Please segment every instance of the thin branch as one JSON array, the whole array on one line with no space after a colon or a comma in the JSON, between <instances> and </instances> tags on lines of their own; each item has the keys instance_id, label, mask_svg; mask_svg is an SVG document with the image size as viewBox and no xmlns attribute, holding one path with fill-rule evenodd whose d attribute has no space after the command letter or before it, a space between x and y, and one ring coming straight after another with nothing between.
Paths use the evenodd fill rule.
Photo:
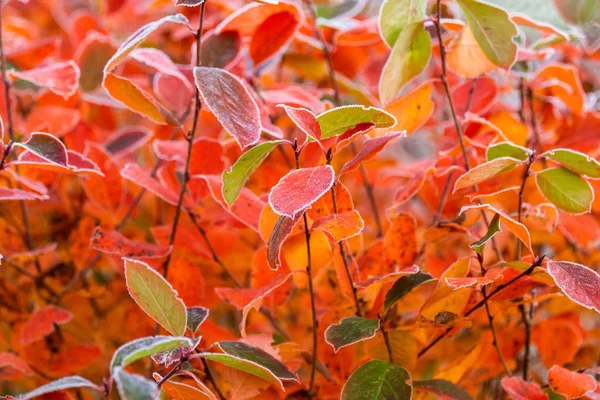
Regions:
<instances>
[{"instance_id":1,"label":"thin branch","mask_svg":"<svg viewBox=\"0 0 600 400\"><path fill-rule=\"evenodd\" d=\"M519 305L519 309L525 328L525 343L523 363L522 372L522 376L523 380L528 381L528 375L530 352L531 332L531 322L524 304Z\"/></svg>"},{"instance_id":2,"label":"thin branch","mask_svg":"<svg viewBox=\"0 0 600 400\"><path fill-rule=\"evenodd\" d=\"M311 236L308 227L308 221L305 211L302 216L303 218L307 257L307 262L306 271L308 276L309 292L311 303L311 310L313 330L313 342L311 366L311 371L310 382L308 391L312 395L314 386L315 374L315 369L317 357L318 341L318 323L316 311L315 298L313 285L312 266L311 247L310 242ZM294 144L296 168L300 170L299 156L300 158L300 151L297 141Z\"/></svg>"},{"instance_id":3,"label":"thin branch","mask_svg":"<svg viewBox=\"0 0 600 400\"><path fill-rule=\"evenodd\" d=\"M348 262L348 258L345 251L344 245L344 241L340 240L338 244L339 245L340 255L342 259L349 284L350 285L355 305L355 312L357 316L361 317L362 315L358 298L357 290L354 284L352 276ZM334 209L334 214L338 214L337 200L336 191L336 185L334 181L331 189L333 209ZM332 153L330 148L326 155L328 166L332 160Z\"/></svg>"},{"instance_id":4,"label":"thin branch","mask_svg":"<svg viewBox=\"0 0 600 400\"><path fill-rule=\"evenodd\" d=\"M193 212L188 210L187 213L193 224L196 228L202 237L210 252L213 260L220 266L223 271L227 276L234 284L238 288L242 288L243 286L239 280L235 277L223 262L217 254L204 229L200 224L196 216Z\"/></svg>"},{"instance_id":5,"label":"thin branch","mask_svg":"<svg viewBox=\"0 0 600 400\"><path fill-rule=\"evenodd\" d=\"M205 359L206 358L201 358L202 363L203 365L207 380L211 383L217 394L220 400L226 400L226 398L221 391L217 385L217 384L211 372Z\"/></svg>"},{"instance_id":6,"label":"thin branch","mask_svg":"<svg viewBox=\"0 0 600 400\"><path fill-rule=\"evenodd\" d=\"M368 179L367 173L365 168L363 164L360 164L359 169L364 185L371 208L375 222L377 234L377 238L383 236L383 229L381 219L374 194L373 187ZM358 152L354 143L352 143L351 148L355 156Z\"/></svg>"},{"instance_id":7,"label":"thin branch","mask_svg":"<svg viewBox=\"0 0 600 400\"><path fill-rule=\"evenodd\" d=\"M335 76L335 72L329 46L322 34L317 22L317 14L312 0L304 0L304 1L312 16L314 24L315 35L317 39L321 44L325 60L328 67L328 73L330 82L334 92L334 102L335 106L341 106L341 99L339 87ZM372 186L368 179L366 171L362 163L359 168L359 169L375 221L377 233L377 237L381 237L383 234L382 224ZM358 153L357 148L353 142L350 147L354 155Z\"/></svg>"},{"instance_id":8,"label":"thin branch","mask_svg":"<svg viewBox=\"0 0 600 400\"><path fill-rule=\"evenodd\" d=\"M495 328L493 324L493 317L490 310L489 303L485 301L485 309L491 333L492 333L493 343L494 346L507 375L509 377L512 373L503 355L499 345ZM483 264L483 255L478 253L477 256L482 272L482 277L485 276L486 270ZM481 289L484 299L487 298L487 289L484 284Z\"/></svg>"},{"instance_id":9,"label":"thin branch","mask_svg":"<svg viewBox=\"0 0 600 400\"><path fill-rule=\"evenodd\" d=\"M534 144L541 155L544 152L542 144L536 116L535 112L533 91L530 86L525 88L527 96L529 108L529 114L531 127L533 134ZM545 167L545 159L543 159L544 165Z\"/></svg>"},{"instance_id":10,"label":"thin branch","mask_svg":"<svg viewBox=\"0 0 600 400\"><path fill-rule=\"evenodd\" d=\"M192 127L186 138L188 142L183 178L177 204L169 239L169 247L174 244L177 232L177 229L181 213L183 201L187 188L187 183L190 181L189 170L191 162L193 143L196 132L201 105L199 90L195 85L195 104ZM200 7L200 17L198 29L195 35L196 51L196 55L195 66L201 66L201 42L206 4L205 0ZM172 251L167 257L163 265L163 275L166 279L172 254Z\"/></svg>"},{"instance_id":11,"label":"thin branch","mask_svg":"<svg viewBox=\"0 0 600 400\"><path fill-rule=\"evenodd\" d=\"M518 195L518 201L517 220L520 224L522 221L522 211L523 199L524 191L527 179L530 175L531 166L534 160L535 152L532 152L529 156L523 175L521 184ZM517 259L520 260L521 258L522 247L522 243L517 237Z\"/></svg>"},{"instance_id":12,"label":"thin branch","mask_svg":"<svg viewBox=\"0 0 600 400\"><path fill-rule=\"evenodd\" d=\"M506 283L500 285L493 291L470 309L463 315L467 317L485 305L487 301L501 291L505 289L522 278L531 274L535 268L541 265L546 255L541 255L543 256L538 257L534 263L526 270L517 276ZM451 327L438 336L433 340L425 347L418 353L418 358L422 356L444 338L451 332L453 328Z\"/></svg>"},{"instance_id":13,"label":"thin branch","mask_svg":"<svg viewBox=\"0 0 600 400\"><path fill-rule=\"evenodd\" d=\"M12 113L11 90L11 86L10 82L7 77L6 72L6 59L4 51L3 40L3 28L2 24L3 14L3 7L0 7L0 69L4 86L4 94L7 111L7 128L10 140L15 141L14 128Z\"/></svg>"},{"instance_id":14,"label":"thin branch","mask_svg":"<svg viewBox=\"0 0 600 400\"><path fill-rule=\"evenodd\" d=\"M321 43L324 57L328 68L329 79L332 86L334 92L334 96L335 104L339 106L341 103L341 99L339 87L337 81L335 77L335 71L330 51L329 50L328 44L323 36L323 35L317 22L318 17L312 0L304 0L305 3L311 14L313 20L316 39Z\"/></svg>"},{"instance_id":15,"label":"thin branch","mask_svg":"<svg viewBox=\"0 0 600 400\"><path fill-rule=\"evenodd\" d=\"M528 317L525 305L520 305L519 308L524 326L525 332L524 355L522 373L523 379L527 381L530 355L531 339L531 327L530 318ZM531 166L535 157L535 151L532 151L528 158L518 196L518 202L517 219L520 224L522 221L522 212L524 191L527 179L530 175ZM530 114L530 121L535 140L540 151L542 150L537 129L537 125L533 105L533 99L530 95L529 100ZM522 106L523 110L525 105L524 91L525 89L523 79L520 80L520 89ZM517 238L517 259L520 260L522 255L522 242ZM533 313L534 306L532 303L529 307L529 313ZM524 120L524 115L521 111L520 115ZM531 94L531 89L529 88L526 90Z\"/></svg>"},{"instance_id":16,"label":"thin branch","mask_svg":"<svg viewBox=\"0 0 600 400\"><path fill-rule=\"evenodd\" d=\"M441 0L437 0L437 15L434 24L438 38L440 50L440 56L442 71L440 76L450 108L451 114L457 134L466 170L469 171L471 167L464 141L464 135L463 128L459 120L447 77L446 49L443 42L441 24ZM502 255L494 237L492 237L491 240L493 248L499 261L502 260ZM481 209L480 212L487 228L489 229L489 221L483 209ZM475 84L473 83L469 91L469 98L472 98ZM474 187L475 191L479 190L476 185ZM481 200L477 203L481 204Z\"/></svg>"},{"instance_id":17,"label":"thin branch","mask_svg":"<svg viewBox=\"0 0 600 400\"><path fill-rule=\"evenodd\" d=\"M10 81L7 77L6 70L6 60L3 43L3 26L2 22L3 16L3 7L0 1L0 73L1 73L4 86L4 96L6 105L7 123L7 128L9 136L11 142L15 142L14 127L12 112L11 89L12 87ZM19 205L23 224L25 231L25 236L26 244L29 250L33 250L35 248L32 237L31 228L25 202L24 200L20 200ZM37 257L34 257L35 266L38 274L42 272L40 263ZM20 190L22 187L21 183L17 180L17 186ZM19 172L19 168L15 165L15 170L18 175ZM3 156L3 164L5 160Z\"/></svg>"},{"instance_id":18,"label":"thin branch","mask_svg":"<svg viewBox=\"0 0 600 400\"><path fill-rule=\"evenodd\" d=\"M444 87L449 104L453 120L458 137L465 165L468 171L470 168L470 163L468 158L464 141L464 136L462 126L459 121L447 78L446 56L446 52L442 37L441 24L441 0L437 0L437 17L434 22L434 24L438 38L440 50L440 55L442 71L440 78Z\"/></svg>"},{"instance_id":19,"label":"thin branch","mask_svg":"<svg viewBox=\"0 0 600 400\"><path fill-rule=\"evenodd\" d=\"M393 356L393 352L389 338L389 337L384 325L385 320L384 322L385 315L383 319L378 313L378 317L380 324L380 329L384 340L388 355L390 363L391 364L395 363L394 362Z\"/></svg>"}]
</instances>

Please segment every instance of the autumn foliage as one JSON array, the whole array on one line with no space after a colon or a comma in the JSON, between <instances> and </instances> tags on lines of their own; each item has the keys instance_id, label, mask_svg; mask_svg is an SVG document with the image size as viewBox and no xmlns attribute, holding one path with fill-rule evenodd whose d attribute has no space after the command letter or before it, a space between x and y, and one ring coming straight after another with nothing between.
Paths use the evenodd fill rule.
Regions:
<instances>
[{"instance_id":1,"label":"autumn foliage","mask_svg":"<svg viewBox=\"0 0 600 400\"><path fill-rule=\"evenodd\" d=\"M600 203L595 197L600 176L600 116L598 109L600 46L600 0L588 0L4 0L0 6L0 122L0 397L23 399L326 399L358 400L425 399L600 399L600 252Z\"/></svg>"}]
</instances>

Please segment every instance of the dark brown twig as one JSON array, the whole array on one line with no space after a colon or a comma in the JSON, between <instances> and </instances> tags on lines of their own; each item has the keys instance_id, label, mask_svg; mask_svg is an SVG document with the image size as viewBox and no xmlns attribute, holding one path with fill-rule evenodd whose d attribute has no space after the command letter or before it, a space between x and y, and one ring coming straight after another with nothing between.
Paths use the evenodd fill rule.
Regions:
<instances>
[{"instance_id":1,"label":"dark brown twig","mask_svg":"<svg viewBox=\"0 0 600 400\"><path fill-rule=\"evenodd\" d=\"M169 240L169 247L174 244L177 233L177 229L181 213L184 197L187 189L187 185L190 179L189 170L192 156L193 142L195 137L201 106L199 88L195 85L195 105L194 109L192 127L186 138L188 142L183 178L174 217ZM195 66L201 66L201 42L206 4L205 0L200 7L200 17L198 29L195 34L196 54ZM170 262L172 255L171 251L163 264L163 276L167 277Z\"/></svg>"}]
</instances>

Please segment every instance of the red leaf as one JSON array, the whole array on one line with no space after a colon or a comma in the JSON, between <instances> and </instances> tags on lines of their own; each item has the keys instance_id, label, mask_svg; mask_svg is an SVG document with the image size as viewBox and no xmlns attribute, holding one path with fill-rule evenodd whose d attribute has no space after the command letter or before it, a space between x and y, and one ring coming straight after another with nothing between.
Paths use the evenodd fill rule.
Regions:
<instances>
[{"instance_id":1,"label":"red leaf","mask_svg":"<svg viewBox=\"0 0 600 400\"><path fill-rule=\"evenodd\" d=\"M452 96L458 116L462 117L468 112L480 115L488 111L494 103L498 92L497 86L495 80L487 76L483 76L475 80L469 80L457 87L452 92ZM468 109L466 105L470 105Z\"/></svg>"},{"instance_id":2,"label":"red leaf","mask_svg":"<svg viewBox=\"0 0 600 400\"><path fill-rule=\"evenodd\" d=\"M114 254L129 258L160 258L170 254L171 248L169 247L151 244L127 239L117 232L108 232L97 226L90 241L90 248L100 251L107 254Z\"/></svg>"},{"instance_id":3,"label":"red leaf","mask_svg":"<svg viewBox=\"0 0 600 400\"><path fill-rule=\"evenodd\" d=\"M281 265L280 252L281 254L281 247L287 238L291 233L299 217L299 216L293 219L286 216L280 216L273 229L267 246L267 259L269 266L272 270L277 270Z\"/></svg>"},{"instance_id":4,"label":"red leaf","mask_svg":"<svg viewBox=\"0 0 600 400\"><path fill-rule=\"evenodd\" d=\"M23 332L20 339L20 343L24 345L32 343L41 339L48 335L54 331L54 324L64 324L68 322L72 319L72 314L65 310L52 306L47 306L37 310L23 326Z\"/></svg>"},{"instance_id":5,"label":"red leaf","mask_svg":"<svg viewBox=\"0 0 600 400\"><path fill-rule=\"evenodd\" d=\"M514 376L515 377L504 377L501 382L502 387L512 400L547 400L548 396L544 393L538 384L531 382L524 381L522 378Z\"/></svg>"},{"instance_id":6,"label":"red leaf","mask_svg":"<svg viewBox=\"0 0 600 400\"><path fill-rule=\"evenodd\" d=\"M121 171L121 175L122 177L131 181L151 192L171 205L177 205L178 201L178 194L160 184L156 179L152 178L149 174L136 164L132 163L128 163Z\"/></svg>"},{"instance_id":7,"label":"red leaf","mask_svg":"<svg viewBox=\"0 0 600 400\"><path fill-rule=\"evenodd\" d=\"M45 200L49 199L49 196L42 194L22 190L3 187L0 187L0 200L4 201L5 200Z\"/></svg>"},{"instance_id":8,"label":"red leaf","mask_svg":"<svg viewBox=\"0 0 600 400\"><path fill-rule=\"evenodd\" d=\"M276 213L293 218L300 213L310 207L318 199L330 189L334 181L334 170L328 165L316 167L294 170L285 175L271 190L269 197L269 202Z\"/></svg>"},{"instance_id":9,"label":"red leaf","mask_svg":"<svg viewBox=\"0 0 600 400\"><path fill-rule=\"evenodd\" d=\"M70 60L71 61L58 63L48 66L41 67L25 71L10 71L10 76L25 80L34 84L48 89L57 94L67 98L73 95L77 91L80 72L79 68L74 61Z\"/></svg>"},{"instance_id":10,"label":"red leaf","mask_svg":"<svg viewBox=\"0 0 600 400\"><path fill-rule=\"evenodd\" d=\"M130 57L162 73L178 78L187 86L191 88L191 86L187 79L167 54L158 49L152 48L138 48L130 53Z\"/></svg>"},{"instance_id":11,"label":"red leaf","mask_svg":"<svg viewBox=\"0 0 600 400\"><path fill-rule=\"evenodd\" d=\"M261 288L245 288L241 289L227 288L216 288L215 291L218 296L224 301L242 310L242 319L240 323L240 330L242 337L246 336L246 323L249 312L253 309L259 310L262 305L264 297L265 297L285 283L293 273L288 273L279 275L269 284Z\"/></svg>"},{"instance_id":12,"label":"red leaf","mask_svg":"<svg viewBox=\"0 0 600 400\"><path fill-rule=\"evenodd\" d=\"M403 204L410 199L416 195L423 186L428 176L434 172L435 168L431 167L424 170L418 171L404 186L400 188L396 194L396 201L395 206Z\"/></svg>"},{"instance_id":13,"label":"red leaf","mask_svg":"<svg viewBox=\"0 0 600 400\"><path fill-rule=\"evenodd\" d=\"M257 143L260 137L261 129L261 120L259 108L244 84L236 76L222 69L206 67L195 67L194 74L196 85L204 101L207 106L223 126L236 140L242 148Z\"/></svg>"},{"instance_id":14,"label":"red leaf","mask_svg":"<svg viewBox=\"0 0 600 400\"><path fill-rule=\"evenodd\" d=\"M68 164L69 170L75 173L86 173L84 172L94 173L101 176L104 176L103 172L99 168L95 163L86 157L79 153L71 150L67 150L68 158Z\"/></svg>"},{"instance_id":15,"label":"red leaf","mask_svg":"<svg viewBox=\"0 0 600 400\"><path fill-rule=\"evenodd\" d=\"M224 210L238 220L254 230L258 232L260 215L265 205L264 201L259 198L249 189L243 188L240 194L234 203L229 207L223 198L222 193L222 183L221 176L209 175L194 175L191 179L201 179L206 182L213 198L221 205Z\"/></svg>"},{"instance_id":16,"label":"red leaf","mask_svg":"<svg viewBox=\"0 0 600 400\"><path fill-rule=\"evenodd\" d=\"M249 47L249 54L254 63L256 68L271 57L284 49L290 43L299 27L299 22L298 15L287 11L283 11L269 16L257 28L252 36Z\"/></svg>"},{"instance_id":17,"label":"red leaf","mask_svg":"<svg viewBox=\"0 0 600 400\"><path fill-rule=\"evenodd\" d=\"M190 103L194 95L194 88L187 84L179 78L159 72L154 76L153 85L153 91L158 100L171 110L175 111L177 115L183 114Z\"/></svg>"},{"instance_id":18,"label":"red leaf","mask_svg":"<svg viewBox=\"0 0 600 400\"><path fill-rule=\"evenodd\" d=\"M587 393L595 390L597 386L597 382L593 377L589 375L568 370L557 365L554 365L548 372L548 383L551 389L556 392L565 395L568 399L581 397Z\"/></svg>"},{"instance_id":19,"label":"red leaf","mask_svg":"<svg viewBox=\"0 0 600 400\"><path fill-rule=\"evenodd\" d=\"M580 264L568 262L561 262L549 261L547 266L548 272L560 288L571 300L584 307L600 312L600 274L589 268Z\"/></svg>"},{"instance_id":20,"label":"red leaf","mask_svg":"<svg viewBox=\"0 0 600 400\"><path fill-rule=\"evenodd\" d=\"M209 138L200 138L193 143L191 157L191 162L189 172L192 175L206 174L211 175L222 173L225 168L225 164L223 160L223 148L217 140ZM169 161L175 160L183 164L187 155L187 150L188 142L184 140L155 140L153 143L155 151L159 158Z\"/></svg>"},{"instance_id":21,"label":"red leaf","mask_svg":"<svg viewBox=\"0 0 600 400\"><path fill-rule=\"evenodd\" d=\"M352 159L343 166L339 173L339 176L357 169L362 163L375 157L385 146L389 141L405 135L405 132L393 132L380 137L378 137L365 141L364 145L360 152Z\"/></svg>"},{"instance_id":22,"label":"red leaf","mask_svg":"<svg viewBox=\"0 0 600 400\"><path fill-rule=\"evenodd\" d=\"M28 365L23 359L16 355L12 353L5 352L0 354L0 379L4 381L15 379L19 379L22 373L29 375L33 375L34 374Z\"/></svg>"},{"instance_id":23,"label":"red leaf","mask_svg":"<svg viewBox=\"0 0 600 400\"><path fill-rule=\"evenodd\" d=\"M277 106L284 108L284 109L289 117L294 123L299 128L309 137L318 141L320 141L321 137L321 129L316 119L316 117L310 110L303 108L298 108L289 106L287 105L281 104Z\"/></svg>"}]
</instances>

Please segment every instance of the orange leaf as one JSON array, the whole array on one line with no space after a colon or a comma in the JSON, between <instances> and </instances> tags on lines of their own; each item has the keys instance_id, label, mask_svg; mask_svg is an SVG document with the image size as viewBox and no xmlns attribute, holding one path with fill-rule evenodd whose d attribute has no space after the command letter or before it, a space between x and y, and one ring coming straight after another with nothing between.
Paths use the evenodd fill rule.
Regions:
<instances>
[{"instance_id":1,"label":"orange leaf","mask_svg":"<svg viewBox=\"0 0 600 400\"><path fill-rule=\"evenodd\" d=\"M110 73L104 76L103 86L111 97L112 97L130 110L138 114L148 118L158 124L167 124L178 125L178 121L165 109L147 93L134 84L131 80Z\"/></svg>"},{"instance_id":2,"label":"orange leaf","mask_svg":"<svg viewBox=\"0 0 600 400\"><path fill-rule=\"evenodd\" d=\"M548 372L548 383L552 390L558 393L565 395L567 399L577 398L595 390L597 386L597 382L593 377L589 375L568 370L557 365L554 365Z\"/></svg>"},{"instance_id":3,"label":"orange leaf","mask_svg":"<svg viewBox=\"0 0 600 400\"><path fill-rule=\"evenodd\" d=\"M54 324L62 325L70 321L73 317L70 312L54 306L47 306L34 312L27 322L23 326L23 334L21 335L20 342L23 345L29 344L40 340L54 331Z\"/></svg>"},{"instance_id":4,"label":"orange leaf","mask_svg":"<svg viewBox=\"0 0 600 400\"><path fill-rule=\"evenodd\" d=\"M412 266L417 256L416 221L410 214L398 214L392 220L391 225L385 235L384 244L385 259L388 265L394 265L401 269Z\"/></svg>"}]
</instances>

